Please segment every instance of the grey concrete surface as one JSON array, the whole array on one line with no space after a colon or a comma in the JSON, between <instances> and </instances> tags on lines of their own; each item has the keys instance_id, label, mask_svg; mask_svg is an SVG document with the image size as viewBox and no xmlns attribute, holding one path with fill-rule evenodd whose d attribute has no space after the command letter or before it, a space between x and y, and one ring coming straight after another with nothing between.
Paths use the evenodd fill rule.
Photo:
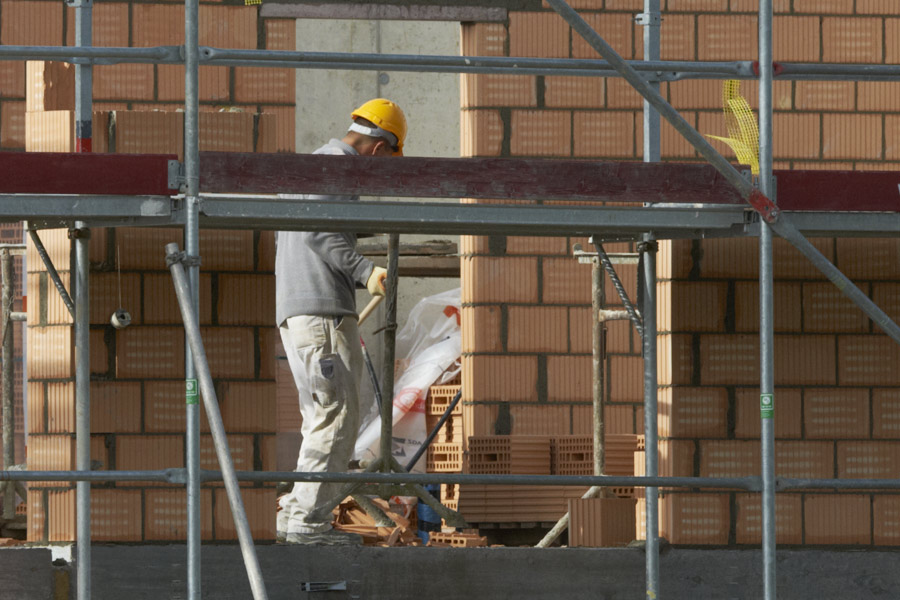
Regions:
<instances>
[{"instance_id":1,"label":"grey concrete surface","mask_svg":"<svg viewBox=\"0 0 900 600\"><path fill-rule=\"evenodd\" d=\"M43 600L53 598L52 593L56 569L52 565L52 559L50 549L44 548L1 547L0 552L0 599Z\"/></svg>"},{"instance_id":2,"label":"grey concrete surface","mask_svg":"<svg viewBox=\"0 0 900 600\"><path fill-rule=\"evenodd\" d=\"M641 549L425 548L320 548L262 545L257 548L270 599L334 599L351 598L403 600L494 600L503 598L620 600L644 598L644 557ZM779 550L777 570L778 598L791 600L900 598L900 554L888 551ZM185 549L183 545L135 546L94 545L92 557L94 600L185 598ZM759 550L718 550L668 549L660 556L661 598L694 599L752 599L761 597L761 555ZM54 576L48 551L37 549L0 551L0 597L26 600L51 598L48 585ZM207 545L202 548L203 598L250 599L250 590L237 545ZM313 593L301 591L301 582L346 582L348 590Z\"/></svg>"}]
</instances>

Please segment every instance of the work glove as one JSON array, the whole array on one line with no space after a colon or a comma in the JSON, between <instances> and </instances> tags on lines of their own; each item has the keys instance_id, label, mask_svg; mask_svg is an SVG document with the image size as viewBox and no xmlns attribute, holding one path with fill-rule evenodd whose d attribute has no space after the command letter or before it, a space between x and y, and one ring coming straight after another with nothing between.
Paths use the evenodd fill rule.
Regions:
<instances>
[{"instance_id":1,"label":"work glove","mask_svg":"<svg viewBox=\"0 0 900 600\"><path fill-rule=\"evenodd\" d=\"M367 281L366 286L369 292L373 296L385 296L385 282L387 275L387 270L381 267L375 266Z\"/></svg>"}]
</instances>

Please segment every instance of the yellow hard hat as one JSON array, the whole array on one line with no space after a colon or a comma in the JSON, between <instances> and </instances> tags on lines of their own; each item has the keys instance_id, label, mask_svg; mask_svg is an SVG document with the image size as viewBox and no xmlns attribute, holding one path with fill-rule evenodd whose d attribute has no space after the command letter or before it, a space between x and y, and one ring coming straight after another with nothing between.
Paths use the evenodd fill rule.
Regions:
<instances>
[{"instance_id":1,"label":"yellow hard hat","mask_svg":"<svg viewBox=\"0 0 900 600\"><path fill-rule=\"evenodd\" d=\"M391 101L383 98L376 98L366 102L351 113L352 118L363 118L374 124L378 128L391 134L396 138L396 144L392 144L395 156L402 156L404 143L407 131L407 122L404 114L398 105ZM361 132L376 137L380 137L378 130ZM357 127L351 125L351 130L360 131Z\"/></svg>"}]
</instances>

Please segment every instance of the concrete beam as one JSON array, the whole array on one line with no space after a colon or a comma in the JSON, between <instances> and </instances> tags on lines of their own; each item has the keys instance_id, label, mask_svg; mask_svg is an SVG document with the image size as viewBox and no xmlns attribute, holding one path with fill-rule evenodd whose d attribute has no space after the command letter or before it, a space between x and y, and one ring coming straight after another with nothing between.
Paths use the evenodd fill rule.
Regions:
<instances>
[{"instance_id":1,"label":"concrete beam","mask_svg":"<svg viewBox=\"0 0 900 600\"><path fill-rule=\"evenodd\" d=\"M404 20L421 21L497 22L504 22L507 18L507 9L502 7L456 5L447 3L443 5L407 4L392 4L360 3L353 4L321 3L310 4L300 3L266 3L262 4L260 11L261 17L316 19Z\"/></svg>"}]
</instances>

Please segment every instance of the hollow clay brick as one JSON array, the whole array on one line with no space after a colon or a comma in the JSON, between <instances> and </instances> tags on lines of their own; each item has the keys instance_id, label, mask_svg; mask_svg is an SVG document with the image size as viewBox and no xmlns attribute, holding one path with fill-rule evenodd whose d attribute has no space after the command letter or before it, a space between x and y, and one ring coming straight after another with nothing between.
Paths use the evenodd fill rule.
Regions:
<instances>
[{"instance_id":1,"label":"hollow clay brick","mask_svg":"<svg viewBox=\"0 0 900 600\"><path fill-rule=\"evenodd\" d=\"M509 56L556 58L565 58L569 56L569 42L570 30L566 22L553 13L549 12L517 12L510 12L509 19Z\"/></svg>"},{"instance_id":2,"label":"hollow clay brick","mask_svg":"<svg viewBox=\"0 0 900 600\"><path fill-rule=\"evenodd\" d=\"M853 63L877 63L883 60L882 44L882 32L883 22L881 18L863 17L823 17L822 22L822 37L823 41L822 60L826 62L838 61Z\"/></svg>"},{"instance_id":3,"label":"hollow clay brick","mask_svg":"<svg viewBox=\"0 0 900 600\"><path fill-rule=\"evenodd\" d=\"M218 323L225 325L269 325L275 322L275 280L274 275L239 274L221 273L218 278L218 298L217 307Z\"/></svg>"},{"instance_id":4,"label":"hollow clay brick","mask_svg":"<svg viewBox=\"0 0 900 600\"><path fill-rule=\"evenodd\" d=\"M900 467L900 442L883 440L885 441L837 441L838 477L847 478L870 478L874 479L885 478L893 478Z\"/></svg>"},{"instance_id":5,"label":"hollow clay brick","mask_svg":"<svg viewBox=\"0 0 900 600\"><path fill-rule=\"evenodd\" d=\"M635 156L635 123L634 114L630 111L612 111L596 112L576 111L574 115L574 156L579 157L620 158Z\"/></svg>"},{"instance_id":6,"label":"hollow clay brick","mask_svg":"<svg viewBox=\"0 0 900 600\"><path fill-rule=\"evenodd\" d=\"M184 500L184 490L148 489L145 493L144 511L145 533L145 540L187 540L187 506ZM212 505L212 499L213 489L201 489L200 493L201 513L201 538L205 540L212 539L213 532L212 523L213 514Z\"/></svg>"},{"instance_id":7,"label":"hollow clay brick","mask_svg":"<svg viewBox=\"0 0 900 600\"><path fill-rule=\"evenodd\" d=\"M873 425L872 438L900 438L900 390L888 388L886 389L875 389L872 393L872 421Z\"/></svg>"},{"instance_id":8,"label":"hollow clay brick","mask_svg":"<svg viewBox=\"0 0 900 600\"><path fill-rule=\"evenodd\" d=\"M634 58L633 35L634 25L633 16L629 14L604 12L587 14L582 18L625 60ZM599 55L577 32L572 31L572 58L600 59Z\"/></svg>"},{"instance_id":9,"label":"hollow clay brick","mask_svg":"<svg viewBox=\"0 0 900 600\"><path fill-rule=\"evenodd\" d=\"M776 522L775 526L776 544L802 544L802 497L798 495L778 494L775 498ZM736 544L760 544L762 539L762 516L760 496L756 494L736 494Z\"/></svg>"},{"instance_id":10,"label":"hollow clay brick","mask_svg":"<svg viewBox=\"0 0 900 600\"><path fill-rule=\"evenodd\" d=\"M832 439L849 438L867 438L869 433L869 391L860 389L824 388L806 389L804 395L804 429L806 438Z\"/></svg>"},{"instance_id":11,"label":"hollow clay brick","mask_svg":"<svg viewBox=\"0 0 900 600\"><path fill-rule=\"evenodd\" d=\"M893 386L900 385L900 370L896 369L900 361L900 348L886 336L873 334L874 335L850 335L838 337L838 381L843 385L862 385Z\"/></svg>"},{"instance_id":12,"label":"hollow clay brick","mask_svg":"<svg viewBox=\"0 0 900 600\"><path fill-rule=\"evenodd\" d=\"M276 496L274 488L245 488L241 490L242 501L252 537L256 540L271 540L275 535L275 520L273 516ZM224 489L216 489L214 515L216 540L237 540L237 533L228 499Z\"/></svg>"},{"instance_id":13,"label":"hollow clay brick","mask_svg":"<svg viewBox=\"0 0 900 600\"><path fill-rule=\"evenodd\" d=\"M503 350L503 339L501 331L502 313L501 307L497 305L487 305L483 306L463 306L461 310L462 330L462 351L467 353L488 352L499 352Z\"/></svg>"},{"instance_id":14,"label":"hollow clay brick","mask_svg":"<svg viewBox=\"0 0 900 600\"><path fill-rule=\"evenodd\" d=\"M827 495L823 494L809 494L804 497L804 531L806 544L870 544L872 540L871 525L871 502L868 496L856 494Z\"/></svg>"},{"instance_id":15,"label":"hollow clay brick","mask_svg":"<svg viewBox=\"0 0 900 600\"><path fill-rule=\"evenodd\" d=\"M789 282L775 281L773 288L773 312L774 328L776 332L791 332L800 331L802 327L804 306L802 302L797 301L802 292L802 284L798 282ZM760 302L758 281L735 281L734 286L734 312L735 330L741 332L757 332L759 328L759 308Z\"/></svg>"},{"instance_id":16,"label":"hollow clay brick","mask_svg":"<svg viewBox=\"0 0 900 600\"><path fill-rule=\"evenodd\" d=\"M698 54L698 60L705 61L741 60L748 55L754 55L757 51L757 17L749 15L699 15L697 20Z\"/></svg>"},{"instance_id":17,"label":"hollow clay brick","mask_svg":"<svg viewBox=\"0 0 900 600\"><path fill-rule=\"evenodd\" d=\"M547 399L552 402L557 401L575 402L580 401L590 401L592 394L592 357L583 355L547 356Z\"/></svg>"},{"instance_id":18,"label":"hollow clay brick","mask_svg":"<svg viewBox=\"0 0 900 600\"><path fill-rule=\"evenodd\" d=\"M715 438L725 438L727 433L728 397L727 388L685 387L670 387L659 389L659 414L658 419L659 435L666 437L688 438L692 437Z\"/></svg>"},{"instance_id":19,"label":"hollow clay brick","mask_svg":"<svg viewBox=\"0 0 900 600\"><path fill-rule=\"evenodd\" d=\"M840 238L836 242L836 263L842 271L850 278L854 280L895 280L900 278L900 267L896 258L900 252L900 240L888 238L874 239L862 239Z\"/></svg>"}]
</instances>

